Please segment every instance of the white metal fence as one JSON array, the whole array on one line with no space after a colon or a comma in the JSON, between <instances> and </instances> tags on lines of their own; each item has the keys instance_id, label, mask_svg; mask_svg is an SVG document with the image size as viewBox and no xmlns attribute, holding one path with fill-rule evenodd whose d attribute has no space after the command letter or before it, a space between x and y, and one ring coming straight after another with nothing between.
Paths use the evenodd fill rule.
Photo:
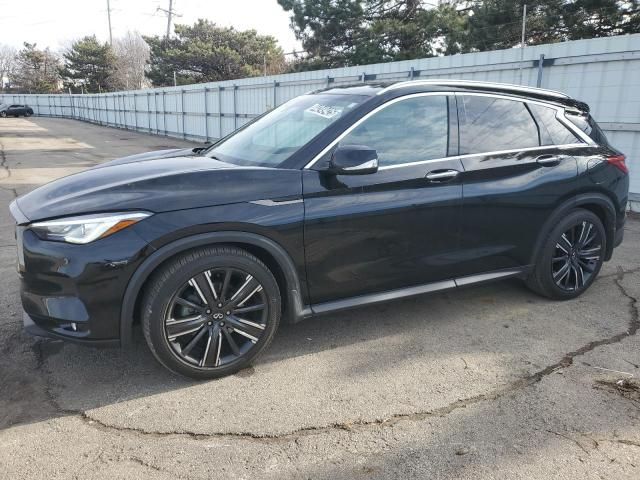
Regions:
<instances>
[{"instance_id":1,"label":"white metal fence","mask_svg":"<svg viewBox=\"0 0 640 480\"><path fill-rule=\"evenodd\" d=\"M491 81L521 84L559 90L588 103L595 117L606 132L612 144L627 154L631 173L631 191L635 201L640 202L640 34L576 41L526 47L522 62L520 49L512 49L334 69L184 86L88 95L0 95L0 103L28 103L37 115L73 118L115 127L200 141L212 140L228 134L252 118L296 96L315 89L356 83L379 82L414 79L449 78Z\"/></svg>"}]
</instances>

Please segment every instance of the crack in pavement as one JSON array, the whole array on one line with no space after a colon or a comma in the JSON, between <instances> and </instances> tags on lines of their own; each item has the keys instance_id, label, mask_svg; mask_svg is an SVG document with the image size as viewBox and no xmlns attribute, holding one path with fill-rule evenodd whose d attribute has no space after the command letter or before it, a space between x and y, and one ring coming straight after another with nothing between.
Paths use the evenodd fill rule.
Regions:
<instances>
[{"instance_id":1,"label":"crack in pavement","mask_svg":"<svg viewBox=\"0 0 640 480\"><path fill-rule=\"evenodd\" d=\"M93 417L86 411L65 409L60 406L51 391L50 383L47 381L45 394L54 408L62 414L78 416L87 424L94 428L105 431L116 432L159 438L178 436L199 440L218 438L235 438L259 441L273 441L294 439L306 435L320 434L335 430L351 431L372 426L392 426L403 421L419 421L429 418L446 416L457 410L488 401L493 401L538 383L557 370L571 366L575 358L583 355L599 347L616 343L636 334L640 328L640 320L637 299L628 293L621 283L626 273L620 266L614 281L621 295L627 299L630 319L627 330L607 338L593 341L573 351L566 353L559 361L515 382L500 387L489 393L481 394L464 399L460 399L445 406L427 411L393 415L385 419L366 420L350 422L338 422L322 426L303 427L292 431L278 434L260 434L252 432L222 432L202 433L183 430L166 431L155 431L142 428L121 426L109 424ZM45 363L40 352L40 362Z\"/></svg>"}]
</instances>

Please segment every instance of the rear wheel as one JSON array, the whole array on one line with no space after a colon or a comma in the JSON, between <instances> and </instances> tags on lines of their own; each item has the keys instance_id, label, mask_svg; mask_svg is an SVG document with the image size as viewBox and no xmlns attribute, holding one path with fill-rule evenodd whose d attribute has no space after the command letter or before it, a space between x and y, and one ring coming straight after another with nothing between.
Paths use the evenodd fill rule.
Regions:
<instances>
[{"instance_id":1,"label":"rear wheel","mask_svg":"<svg viewBox=\"0 0 640 480\"><path fill-rule=\"evenodd\" d=\"M174 372L197 379L211 379L231 374L249 365L271 342L277 329L280 318L280 293L277 283L272 274L261 261L244 250L227 247L208 247L189 252L172 260L153 276L143 301L143 329L148 345L160 363Z\"/></svg>"},{"instance_id":2,"label":"rear wheel","mask_svg":"<svg viewBox=\"0 0 640 480\"><path fill-rule=\"evenodd\" d=\"M528 285L536 292L547 297L555 299L570 299L579 296L590 287L599 272L603 262L606 249L606 235L601 220L592 212L582 209L576 209L563 218L550 233L538 256L534 271L528 280Z\"/></svg>"}]
</instances>

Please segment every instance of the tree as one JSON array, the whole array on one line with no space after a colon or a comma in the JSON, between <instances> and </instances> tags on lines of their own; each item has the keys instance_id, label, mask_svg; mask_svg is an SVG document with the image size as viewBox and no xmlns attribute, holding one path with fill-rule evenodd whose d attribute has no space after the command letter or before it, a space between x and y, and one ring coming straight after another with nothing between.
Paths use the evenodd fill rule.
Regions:
<instances>
[{"instance_id":1,"label":"tree","mask_svg":"<svg viewBox=\"0 0 640 480\"><path fill-rule=\"evenodd\" d=\"M136 32L128 32L125 36L114 41L113 47L114 59L113 70L109 78L109 84L112 90L119 90L140 89L148 86L148 81L145 74L150 57L150 51L149 47L140 34Z\"/></svg>"},{"instance_id":2,"label":"tree","mask_svg":"<svg viewBox=\"0 0 640 480\"><path fill-rule=\"evenodd\" d=\"M4 88L5 84L10 78L13 72L15 65L16 56L17 54L16 49L8 45L0 45L0 89Z\"/></svg>"},{"instance_id":3,"label":"tree","mask_svg":"<svg viewBox=\"0 0 640 480\"><path fill-rule=\"evenodd\" d=\"M94 93L108 89L108 80L114 69L115 57L109 43L99 43L95 36L87 36L73 42L71 47L63 54L65 64L61 72L67 88Z\"/></svg>"},{"instance_id":4,"label":"tree","mask_svg":"<svg viewBox=\"0 0 640 480\"><path fill-rule=\"evenodd\" d=\"M460 49L460 38L466 27L467 18L453 6L444 4L434 9L432 4L418 0L277 0L286 11L291 12L291 26L308 54L304 62L297 61L298 68L305 62L314 67L334 67L426 57L442 54L457 53Z\"/></svg>"},{"instance_id":5,"label":"tree","mask_svg":"<svg viewBox=\"0 0 640 480\"><path fill-rule=\"evenodd\" d=\"M297 38L301 41L306 55L292 63L295 69L335 67L427 57L437 55L515 47L521 44L522 12L524 3L528 5L527 28L527 44L532 44L640 32L640 0L545 0L534 2L527 0L473 0L435 4L418 0L277 0L283 9L291 13L291 26Z\"/></svg>"},{"instance_id":6,"label":"tree","mask_svg":"<svg viewBox=\"0 0 640 480\"><path fill-rule=\"evenodd\" d=\"M16 57L14 70L10 77L10 81L13 87L27 93L53 93L59 91L60 87L60 78L59 74L60 62L57 56L52 53L48 48L44 50L40 50L36 48L36 44L25 43L24 48L19 51Z\"/></svg>"},{"instance_id":7,"label":"tree","mask_svg":"<svg viewBox=\"0 0 640 480\"><path fill-rule=\"evenodd\" d=\"M521 34L523 6L527 3L526 40L527 45L617 35L628 33L640 32L640 10L638 0L627 1L607 0L546 0L535 2L524 0L483 0L474 2L468 12L469 20L469 29L463 49L470 51L488 50L513 47L521 44Z\"/></svg>"},{"instance_id":8,"label":"tree","mask_svg":"<svg viewBox=\"0 0 640 480\"><path fill-rule=\"evenodd\" d=\"M220 27L206 20L200 19L192 26L175 24L175 37L167 39L163 37L144 37L151 50L151 65L147 75L156 86L172 85L174 72L180 84L216 81L261 75L266 68L268 74L282 73L285 67L283 52L273 37L260 35L255 30L239 31L231 27Z\"/></svg>"}]
</instances>

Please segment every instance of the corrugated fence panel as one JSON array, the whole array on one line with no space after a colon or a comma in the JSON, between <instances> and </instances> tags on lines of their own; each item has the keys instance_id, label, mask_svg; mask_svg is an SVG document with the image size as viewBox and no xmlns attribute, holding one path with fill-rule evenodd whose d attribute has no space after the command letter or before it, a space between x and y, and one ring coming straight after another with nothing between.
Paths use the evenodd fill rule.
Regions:
<instances>
[{"instance_id":1,"label":"corrugated fence panel","mask_svg":"<svg viewBox=\"0 0 640 480\"><path fill-rule=\"evenodd\" d=\"M521 84L562 91L589 104L594 115L607 134L612 144L627 154L631 173L631 190L633 199L640 201L640 34L584 40L512 49L314 71L184 86L88 95L0 95L0 102L11 104L30 104L36 115L74 118L104 125L200 141L214 140L228 134L260 114L297 96L313 90L356 83L383 82L417 79L451 78Z\"/></svg>"}]
</instances>

